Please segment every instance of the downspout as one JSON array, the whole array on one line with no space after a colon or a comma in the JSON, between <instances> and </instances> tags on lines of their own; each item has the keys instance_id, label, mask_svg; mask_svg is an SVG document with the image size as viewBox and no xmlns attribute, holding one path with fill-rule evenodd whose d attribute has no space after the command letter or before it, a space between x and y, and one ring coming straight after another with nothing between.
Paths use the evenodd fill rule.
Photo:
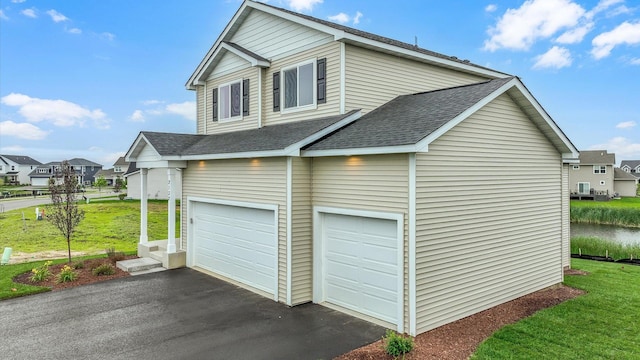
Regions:
<instances>
[{"instance_id":1,"label":"downspout","mask_svg":"<svg viewBox=\"0 0 640 360\"><path fill-rule=\"evenodd\" d=\"M262 78L263 78L262 74L263 70L261 67L257 67L258 73L258 118L257 120L258 124L258 128L262 128L262 101L263 103L262 92L263 82Z\"/></svg>"}]
</instances>

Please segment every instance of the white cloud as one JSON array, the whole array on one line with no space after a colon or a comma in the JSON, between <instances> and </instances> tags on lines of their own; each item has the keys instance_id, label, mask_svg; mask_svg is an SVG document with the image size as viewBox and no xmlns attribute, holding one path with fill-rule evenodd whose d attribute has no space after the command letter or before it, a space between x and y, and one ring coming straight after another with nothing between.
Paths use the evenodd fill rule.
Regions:
<instances>
[{"instance_id":1,"label":"white cloud","mask_svg":"<svg viewBox=\"0 0 640 360\"><path fill-rule=\"evenodd\" d=\"M344 24L349 23L351 20L354 26L355 25L359 24L361 18L362 18L363 14L359 11L357 11L355 15L355 16L352 17L347 14L342 12L338 14L331 16L328 17L329 20L340 24Z\"/></svg>"},{"instance_id":2,"label":"white cloud","mask_svg":"<svg viewBox=\"0 0 640 360\"><path fill-rule=\"evenodd\" d=\"M569 0L527 0L519 9L508 9L495 26L487 29L491 39L486 40L484 46L485 50L493 51L503 48L519 50L528 50L535 41L542 38L549 38L562 29L571 28L577 25L586 12L581 6Z\"/></svg>"},{"instance_id":3,"label":"white cloud","mask_svg":"<svg viewBox=\"0 0 640 360\"><path fill-rule=\"evenodd\" d=\"M0 133L6 136L10 136L28 140L41 140L47 137L49 133L32 124L26 123L16 123L12 121L4 121L0 123Z\"/></svg>"},{"instance_id":4,"label":"white cloud","mask_svg":"<svg viewBox=\"0 0 640 360\"><path fill-rule=\"evenodd\" d=\"M635 127L637 125L635 121L626 121L624 122L618 123L616 126L616 128L621 129L626 129Z\"/></svg>"},{"instance_id":5,"label":"white cloud","mask_svg":"<svg viewBox=\"0 0 640 360\"><path fill-rule=\"evenodd\" d=\"M635 159L640 158L640 142L634 142L624 137L615 137L602 144L596 144L589 147L589 150L593 150L606 149L611 153L615 153L617 159Z\"/></svg>"},{"instance_id":6,"label":"white cloud","mask_svg":"<svg viewBox=\"0 0 640 360\"><path fill-rule=\"evenodd\" d=\"M614 5L624 2L624 0L601 0L593 9L586 14L585 14L587 18L593 18L593 16L609 8Z\"/></svg>"},{"instance_id":7,"label":"white cloud","mask_svg":"<svg viewBox=\"0 0 640 360\"><path fill-rule=\"evenodd\" d=\"M166 112L179 115L189 120L196 121L196 103L193 101L185 101L187 102L168 104L165 108Z\"/></svg>"},{"instance_id":8,"label":"white cloud","mask_svg":"<svg viewBox=\"0 0 640 360\"><path fill-rule=\"evenodd\" d=\"M314 6L317 4L319 4L323 3L323 0L288 0L289 7L294 10L299 12L304 11L312 11Z\"/></svg>"},{"instance_id":9,"label":"white cloud","mask_svg":"<svg viewBox=\"0 0 640 360\"><path fill-rule=\"evenodd\" d=\"M65 21L69 20L66 16L60 13L53 9L51 9L46 12L51 18L56 23Z\"/></svg>"},{"instance_id":10,"label":"white cloud","mask_svg":"<svg viewBox=\"0 0 640 360\"><path fill-rule=\"evenodd\" d=\"M17 3L15 4L19 3L23 3L27 0L11 0L12 3Z\"/></svg>"},{"instance_id":11,"label":"white cloud","mask_svg":"<svg viewBox=\"0 0 640 360\"><path fill-rule=\"evenodd\" d=\"M484 10L487 12L493 12L497 10L497 5L493 4L490 4L486 6Z\"/></svg>"},{"instance_id":12,"label":"white cloud","mask_svg":"<svg viewBox=\"0 0 640 360\"><path fill-rule=\"evenodd\" d=\"M71 28L66 30L68 33L75 34L81 34L82 32L82 30L78 28Z\"/></svg>"},{"instance_id":13,"label":"white cloud","mask_svg":"<svg viewBox=\"0 0 640 360\"><path fill-rule=\"evenodd\" d=\"M582 42L582 41L587 33L592 30L594 24L590 22L582 26L577 27L569 30L559 36L555 41L562 44L574 44Z\"/></svg>"},{"instance_id":14,"label":"white cloud","mask_svg":"<svg viewBox=\"0 0 640 360\"><path fill-rule=\"evenodd\" d=\"M640 58L635 58L631 59L630 63L633 65L640 65Z\"/></svg>"},{"instance_id":15,"label":"white cloud","mask_svg":"<svg viewBox=\"0 0 640 360\"><path fill-rule=\"evenodd\" d=\"M0 9L0 19L5 20L9 20L9 17L4 14L3 10Z\"/></svg>"},{"instance_id":16,"label":"white cloud","mask_svg":"<svg viewBox=\"0 0 640 360\"><path fill-rule=\"evenodd\" d=\"M22 14L25 16L32 18L37 18L36 10L33 8L29 8L31 9L25 9L21 11L21 15Z\"/></svg>"},{"instance_id":17,"label":"white cloud","mask_svg":"<svg viewBox=\"0 0 640 360\"><path fill-rule=\"evenodd\" d=\"M335 22L342 24L348 23L350 20L350 16L342 12L341 13L331 16L328 17L329 20Z\"/></svg>"},{"instance_id":18,"label":"white cloud","mask_svg":"<svg viewBox=\"0 0 640 360\"><path fill-rule=\"evenodd\" d=\"M101 109L90 110L74 103L63 100L54 100L34 98L21 94L12 93L1 98L0 102L8 106L19 107L19 113L30 122L34 122L51 121L54 125L63 127L76 126L83 126L86 119L93 120L98 129L108 127L109 120L106 118L106 114Z\"/></svg>"},{"instance_id":19,"label":"white cloud","mask_svg":"<svg viewBox=\"0 0 640 360\"><path fill-rule=\"evenodd\" d=\"M611 11L607 13L607 16L610 17L614 17L618 15L625 14L629 14L633 12L633 10L629 8L624 5L617 7Z\"/></svg>"},{"instance_id":20,"label":"white cloud","mask_svg":"<svg viewBox=\"0 0 640 360\"><path fill-rule=\"evenodd\" d=\"M130 120L136 122L144 122L145 120L144 114L142 110L135 110L131 116L130 115Z\"/></svg>"},{"instance_id":21,"label":"white cloud","mask_svg":"<svg viewBox=\"0 0 640 360\"><path fill-rule=\"evenodd\" d=\"M625 21L614 29L608 32L602 33L594 38L592 42L593 47L591 51L592 56L596 59L601 59L610 55L611 52L615 46L623 44L632 45L640 44L640 22L632 23Z\"/></svg>"},{"instance_id":22,"label":"white cloud","mask_svg":"<svg viewBox=\"0 0 640 360\"><path fill-rule=\"evenodd\" d=\"M357 11L356 14L353 19L353 23L354 25L358 25L363 15L360 11Z\"/></svg>"},{"instance_id":23,"label":"white cloud","mask_svg":"<svg viewBox=\"0 0 640 360\"><path fill-rule=\"evenodd\" d=\"M150 106L148 105L153 105L162 103L162 101L153 99L152 100L148 100L142 101L142 104L145 105Z\"/></svg>"},{"instance_id":24,"label":"white cloud","mask_svg":"<svg viewBox=\"0 0 640 360\"><path fill-rule=\"evenodd\" d=\"M571 54L569 50L562 47L554 46L545 53L536 57L536 62L533 67L534 69L549 68L555 68L557 69L570 66L572 62Z\"/></svg>"},{"instance_id":25,"label":"white cloud","mask_svg":"<svg viewBox=\"0 0 640 360\"><path fill-rule=\"evenodd\" d=\"M115 35L111 33L107 32L104 32L100 34L100 36L101 38L109 41L113 41L115 39Z\"/></svg>"}]
</instances>

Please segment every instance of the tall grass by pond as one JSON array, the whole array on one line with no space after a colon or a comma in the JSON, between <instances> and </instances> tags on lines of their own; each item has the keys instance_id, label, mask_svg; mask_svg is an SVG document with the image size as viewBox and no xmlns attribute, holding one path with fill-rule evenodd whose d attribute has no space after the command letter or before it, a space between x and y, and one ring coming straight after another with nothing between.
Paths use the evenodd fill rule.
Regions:
<instances>
[{"instance_id":1,"label":"tall grass by pond","mask_svg":"<svg viewBox=\"0 0 640 360\"><path fill-rule=\"evenodd\" d=\"M599 238L593 237L576 236L576 237L571 238L571 253L576 255L580 253L584 255L603 256L603 257L607 255L615 260L624 259L628 259L632 257L636 259L640 258L640 238L637 243L631 245L608 241Z\"/></svg>"},{"instance_id":2,"label":"tall grass by pond","mask_svg":"<svg viewBox=\"0 0 640 360\"><path fill-rule=\"evenodd\" d=\"M594 201L589 204L585 204L585 202L571 202L571 207L570 218L571 222L579 223L602 224L631 227L640 227L640 202L618 203L623 206L615 206L616 200L612 200L610 205L603 205Z\"/></svg>"}]
</instances>

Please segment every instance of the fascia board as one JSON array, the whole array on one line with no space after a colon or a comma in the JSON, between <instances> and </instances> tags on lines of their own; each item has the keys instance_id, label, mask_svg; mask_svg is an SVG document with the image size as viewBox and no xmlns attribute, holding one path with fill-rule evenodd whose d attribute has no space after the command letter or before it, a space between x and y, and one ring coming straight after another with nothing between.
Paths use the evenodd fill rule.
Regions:
<instances>
[{"instance_id":1,"label":"fascia board","mask_svg":"<svg viewBox=\"0 0 640 360\"><path fill-rule=\"evenodd\" d=\"M373 155L417 152L415 145L401 145L399 146L378 147L362 148L341 149L321 150L308 150L300 152L302 157L316 157L339 156Z\"/></svg>"},{"instance_id":2,"label":"fascia board","mask_svg":"<svg viewBox=\"0 0 640 360\"><path fill-rule=\"evenodd\" d=\"M141 132L125 155L125 160L129 162L134 161L136 160L132 160L130 159L135 159L139 150L141 145L149 146L159 156L160 156L159 152L157 151L144 135L142 132ZM144 142L144 144L141 143Z\"/></svg>"},{"instance_id":3,"label":"fascia board","mask_svg":"<svg viewBox=\"0 0 640 360\"><path fill-rule=\"evenodd\" d=\"M563 143L576 159L580 153L552 119L528 90L520 81L516 81L516 86L522 94L531 104L536 110L549 127L552 129L555 134Z\"/></svg>"},{"instance_id":4,"label":"fascia board","mask_svg":"<svg viewBox=\"0 0 640 360\"><path fill-rule=\"evenodd\" d=\"M259 67L269 67L270 63L266 61L254 58L248 54L237 49L223 42L220 47L242 58L248 62L254 67L258 66ZM211 59L215 58L215 54L213 58Z\"/></svg>"},{"instance_id":5,"label":"fascia board","mask_svg":"<svg viewBox=\"0 0 640 360\"><path fill-rule=\"evenodd\" d=\"M214 53L224 39L230 31L233 26L238 20L245 10L246 8L251 2L245 0L238 10L236 12L220 35L195 70L190 77L185 85L188 90L195 90L195 86L198 85L196 79L200 77L201 72L205 69L210 62Z\"/></svg>"},{"instance_id":6,"label":"fascia board","mask_svg":"<svg viewBox=\"0 0 640 360\"><path fill-rule=\"evenodd\" d=\"M285 156L289 156L284 150L278 149L279 150L256 151L215 154L189 155L185 155L180 158L183 160L208 160L227 159L250 158L277 157Z\"/></svg>"},{"instance_id":7,"label":"fascia board","mask_svg":"<svg viewBox=\"0 0 640 360\"><path fill-rule=\"evenodd\" d=\"M311 135L302 140L295 143L285 148L284 151L288 156L300 156L301 148L316 141L333 132L353 122L361 117L361 111L359 110L351 115L350 115L326 128Z\"/></svg>"}]
</instances>

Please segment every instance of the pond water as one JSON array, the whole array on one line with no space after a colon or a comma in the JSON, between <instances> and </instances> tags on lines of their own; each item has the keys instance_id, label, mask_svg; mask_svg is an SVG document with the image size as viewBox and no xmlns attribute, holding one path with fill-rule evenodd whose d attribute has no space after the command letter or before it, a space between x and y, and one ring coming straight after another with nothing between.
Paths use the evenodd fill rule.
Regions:
<instances>
[{"instance_id":1,"label":"pond water","mask_svg":"<svg viewBox=\"0 0 640 360\"><path fill-rule=\"evenodd\" d=\"M571 237L578 236L592 236L607 240L618 242L625 244L631 244L635 243L640 244L640 228L630 228L608 225L587 224L575 223L571 223L570 231L571 233Z\"/></svg>"}]
</instances>

